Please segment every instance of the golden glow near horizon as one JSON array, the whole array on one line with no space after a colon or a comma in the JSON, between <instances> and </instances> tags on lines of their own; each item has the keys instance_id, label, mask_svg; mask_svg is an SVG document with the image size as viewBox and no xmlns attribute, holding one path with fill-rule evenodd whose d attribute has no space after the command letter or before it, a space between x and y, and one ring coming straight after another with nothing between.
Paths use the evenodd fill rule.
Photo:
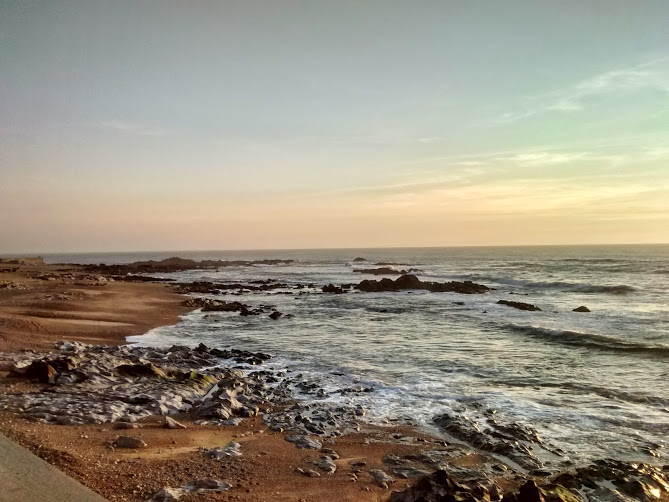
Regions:
<instances>
[{"instance_id":1,"label":"golden glow near horizon","mask_svg":"<svg viewBox=\"0 0 669 502\"><path fill-rule=\"evenodd\" d=\"M669 3L648 1L642 8L615 2L607 12L586 13L577 4L545 5L516 1L485 8L431 1L414 7L401 2L371 2L361 6L266 3L261 12L241 3L193 7L151 2L92 6L86 3L0 4L0 144L0 252L92 251L146 249L223 249L669 242L669 57L669 37L662 21L669 17ZM566 41L558 20L571 27L572 36Z\"/></svg>"}]
</instances>

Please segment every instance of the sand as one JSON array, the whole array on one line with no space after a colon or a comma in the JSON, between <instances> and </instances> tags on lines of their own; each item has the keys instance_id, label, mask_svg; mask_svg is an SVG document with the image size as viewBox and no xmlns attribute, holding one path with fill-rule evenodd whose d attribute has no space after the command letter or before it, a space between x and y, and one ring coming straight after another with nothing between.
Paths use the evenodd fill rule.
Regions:
<instances>
[{"instance_id":1,"label":"sand","mask_svg":"<svg viewBox=\"0 0 669 502\"><path fill-rule=\"evenodd\" d=\"M189 310L182 305L183 297L176 295L168 285L153 283L136 283L100 280L98 276L90 276L77 267L62 267L51 265L10 265L0 263L0 351L5 352L26 349L51 349L54 342L65 339L94 344L122 344L128 336L143 334L153 328L178 322L179 316ZM12 287L1 287L8 282ZM9 272L3 270L18 270Z\"/></svg>"}]
</instances>

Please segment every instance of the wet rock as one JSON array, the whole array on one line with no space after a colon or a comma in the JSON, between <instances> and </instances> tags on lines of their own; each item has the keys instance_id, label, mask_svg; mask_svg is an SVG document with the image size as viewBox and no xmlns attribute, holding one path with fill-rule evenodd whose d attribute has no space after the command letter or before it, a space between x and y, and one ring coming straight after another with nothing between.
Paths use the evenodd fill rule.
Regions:
<instances>
[{"instance_id":1,"label":"wet rock","mask_svg":"<svg viewBox=\"0 0 669 502\"><path fill-rule=\"evenodd\" d=\"M368 260L362 257L357 257L352 261L358 263L364 262L368 262L366 261Z\"/></svg>"},{"instance_id":2,"label":"wet rock","mask_svg":"<svg viewBox=\"0 0 669 502\"><path fill-rule=\"evenodd\" d=\"M471 489L464 485L457 482L450 474L443 470L439 470L429 475L423 477L416 481L413 485L402 491L394 491L389 498L390 502L427 502L450 501L476 502L480 500L489 500L491 499L476 498Z\"/></svg>"},{"instance_id":3,"label":"wet rock","mask_svg":"<svg viewBox=\"0 0 669 502\"><path fill-rule=\"evenodd\" d=\"M393 483L396 480L390 476L383 471L378 469L372 469L368 472L378 486L387 489L389 484Z\"/></svg>"},{"instance_id":4,"label":"wet rock","mask_svg":"<svg viewBox=\"0 0 669 502\"><path fill-rule=\"evenodd\" d=\"M464 294L480 294L490 291L488 287L468 281L460 282L454 281L443 283L423 281L419 280L415 275L407 274L400 277L394 281L387 278L382 279L378 281L374 280L365 280L360 282L355 288L365 292L393 292L405 290L427 290L433 292L452 292Z\"/></svg>"},{"instance_id":5,"label":"wet rock","mask_svg":"<svg viewBox=\"0 0 669 502\"><path fill-rule=\"evenodd\" d=\"M379 267L381 268L365 269L354 269L353 272L358 273L376 275L404 275L413 273L418 272L422 272L421 270L412 268L407 270L399 270L389 267Z\"/></svg>"},{"instance_id":6,"label":"wet rock","mask_svg":"<svg viewBox=\"0 0 669 502\"><path fill-rule=\"evenodd\" d=\"M584 313L591 312L589 308L585 306L580 306L574 309L573 308L573 312L577 312Z\"/></svg>"},{"instance_id":7,"label":"wet rock","mask_svg":"<svg viewBox=\"0 0 669 502\"><path fill-rule=\"evenodd\" d=\"M284 315L281 312L275 311L269 315L269 316L271 319L276 320L277 320Z\"/></svg>"},{"instance_id":8,"label":"wet rock","mask_svg":"<svg viewBox=\"0 0 669 502\"><path fill-rule=\"evenodd\" d=\"M128 436L119 436L114 443L116 447L121 448L134 449L143 448L147 446L147 445L143 440L136 438Z\"/></svg>"},{"instance_id":9,"label":"wet rock","mask_svg":"<svg viewBox=\"0 0 669 502\"><path fill-rule=\"evenodd\" d=\"M338 286L336 286L332 284L327 284L329 285L323 286L322 290L324 293L343 294L347 292L342 288Z\"/></svg>"},{"instance_id":10,"label":"wet rock","mask_svg":"<svg viewBox=\"0 0 669 502\"><path fill-rule=\"evenodd\" d=\"M307 435L292 435L285 437L285 440L294 444L297 448L304 449L321 449L323 444L316 440L311 438Z\"/></svg>"},{"instance_id":11,"label":"wet rock","mask_svg":"<svg viewBox=\"0 0 669 502\"><path fill-rule=\"evenodd\" d=\"M532 304L522 302L518 302L505 300L500 300L496 303L512 307L520 310L531 311L541 311L540 308Z\"/></svg>"},{"instance_id":12,"label":"wet rock","mask_svg":"<svg viewBox=\"0 0 669 502\"><path fill-rule=\"evenodd\" d=\"M165 417L165 419L163 427L167 429L186 429L187 427L179 422L175 420L170 417Z\"/></svg>"}]
</instances>

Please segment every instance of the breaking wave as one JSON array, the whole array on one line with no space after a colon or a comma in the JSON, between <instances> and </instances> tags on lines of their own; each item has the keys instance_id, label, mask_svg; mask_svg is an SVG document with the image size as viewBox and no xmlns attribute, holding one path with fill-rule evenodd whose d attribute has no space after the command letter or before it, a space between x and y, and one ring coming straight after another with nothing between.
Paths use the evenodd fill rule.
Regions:
<instances>
[{"instance_id":1,"label":"breaking wave","mask_svg":"<svg viewBox=\"0 0 669 502\"><path fill-rule=\"evenodd\" d=\"M612 336L564 330L558 330L527 325L508 324L507 327L514 331L533 337L542 339L550 342L573 346L602 350L613 351L618 351L628 353L642 353L662 357L669 357L669 345L655 345L643 344L621 340Z\"/></svg>"}]
</instances>

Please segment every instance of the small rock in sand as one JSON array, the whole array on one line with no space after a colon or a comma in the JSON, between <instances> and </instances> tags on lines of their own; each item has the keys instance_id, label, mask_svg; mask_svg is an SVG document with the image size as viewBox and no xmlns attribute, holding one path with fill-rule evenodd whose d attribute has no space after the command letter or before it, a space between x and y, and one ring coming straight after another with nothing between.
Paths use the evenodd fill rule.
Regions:
<instances>
[{"instance_id":1,"label":"small rock in sand","mask_svg":"<svg viewBox=\"0 0 669 502\"><path fill-rule=\"evenodd\" d=\"M297 467L296 472L298 473L308 477L320 477L320 475L318 472L311 470L305 470Z\"/></svg>"},{"instance_id":2,"label":"small rock in sand","mask_svg":"<svg viewBox=\"0 0 669 502\"><path fill-rule=\"evenodd\" d=\"M169 417L165 417L165 419L163 427L169 429L185 429L188 428L184 425L173 419Z\"/></svg>"},{"instance_id":3,"label":"small rock in sand","mask_svg":"<svg viewBox=\"0 0 669 502\"><path fill-rule=\"evenodd\" d=\"M153 495L153 497L149 500L152 502L171 502L179 500L182 496L184 494L182 489L176 488L164 487L159 491Z\"/></svg>"},{"instance_id":4,"label":"small rock in sand","mask_svg":"<svg viewBox=\"0 0 669 502\"><path fill-rule=\"evenodd\" d=\"M141 425L136 423L124 422L116 422L112 423L112 429L118 430L127 429L136 429L141 428Z\"/></svg>"},{"instance_id":5,"label":"small rock in sand","mask_svg":"<svg viewBox=\"0 0 669 502\"><path fill-rule=\"evenodd\" d=\"M377 469L373 469L368 472L372 477L378 486L384 488L388 488L389 484L395 481L391 476L387 475L384 471Z\"/></svg>"},{"instance_id":6,"label":"small rock in sand","mask_svg":"<svg viewBox=\"0 0 669 502\"><path fill-rule=\"evenodd\" d=\"M218 492L230 490L231 485L225 482L209 478L204 479L196 480L189 483L183 486L184 490L200 492L201 491L214 491Z\"/></svg>"},{"instance_id":7,"label":"small rock in sand","mask_svg":"<svg viewBox=\"0 0 669 502\"><path fill-rule=\"evenodd\" d=\"M243 455L240 451L240 444L235 442L230 442L227 446L213 449L204 449L204 457L211 458L219 460L225 457L239 457Z\"/></svg>"},{"instance_id":8,"label":"small rock in sand","mask_svg":"<svg viewBox=\"0 0 669 502\"><path fill-rule=\"evenodd\" d=\"M293 435L291 436L286 436L285 440L294 444L297 448L306 449L321 449L322 445L319 441L312 439L307 435Z\"/></svg>"},{"instance_id":9,"label":"small rock in sand","mask_svg":"<svg viewBox=\"0 0 669 502\"><path fill-rule=\"evenodd\" d=\"M337 467L333 460L329 456L324 456L319 460L312 463L318 467L318 468L324 471L329 473L333 473L336 471Z\"/></svg>"},{"instance_id":10,"label":"small rock in sand","mask_svg":"<svg viewBox=\"0 0 669 502\"><path fill-rule=\"evenodd\" d=\"M119 436L115 442L115 446L119 448L142 448L148 446L144 441L140 439L127 436Z\"/></svg>"}]
</instances>

